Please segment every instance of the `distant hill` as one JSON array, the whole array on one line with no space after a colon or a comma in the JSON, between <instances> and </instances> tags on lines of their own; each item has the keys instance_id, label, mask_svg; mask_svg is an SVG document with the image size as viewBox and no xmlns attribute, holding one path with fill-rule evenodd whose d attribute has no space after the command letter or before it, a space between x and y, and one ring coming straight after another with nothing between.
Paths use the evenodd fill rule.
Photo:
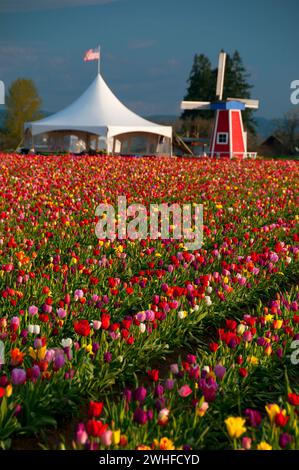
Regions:
<instances>
[{"instance_id":1,"label":"distant hill","mask_svg":"<svg viewBox=\"0 0 299 470\"><path fill-rule=\"evenodd\" d=\"M255 119L257 123L257 131L261 138L264 139L270 135L274 132L278 125L283 120L279 119L270 119L262 117L256 117ZM160 124L169 125L173 125L175 121L179 118L179 116L173 115L152 115L144 117L149 120Z\"/></svg>"},{"instance_id":2,"label":"distant hill","mask_svg":"<svg viewBox=\"0 0 299 470\"><path fill-rule=\"evenodd\" d=\"M257 127L257 131L263 140L264 139L272 134L282 120L280 119L270 119L262 117L256 117ZM172 126L179 116L175 115L150 115L144 117L149 120L160 124ZM3 128L6 113L6 109L0 109L0 129ZM46 111L42 111L43 116L47 117L50 113Z\"/></svg>"},{"instance_id":3,"label":"distant hill","mask_svg":"<svg viewBox=\"0 0 299 470\"><path fill-rule=\"evenodd\" d=\"M176 120L179 119L179 116L175 115L152 115L148 116L145 116L145 119L161 124L168 125L173 125Z\"/></svg>"}]
</instances>

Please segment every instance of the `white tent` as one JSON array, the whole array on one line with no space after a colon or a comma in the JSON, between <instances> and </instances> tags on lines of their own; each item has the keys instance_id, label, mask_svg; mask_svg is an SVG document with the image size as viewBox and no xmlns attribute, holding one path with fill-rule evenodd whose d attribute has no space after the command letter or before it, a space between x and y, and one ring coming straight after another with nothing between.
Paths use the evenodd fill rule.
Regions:
<instances>
[{"instance_id":1,"label":"white tent","mask_svg":"<svg viewBox=\"0 0 299 470\"><path fill-rule=\"evenodd\" d=\"M95 79L83 94L73 103L61 111L43 119L25 124L25 140L36 144L37 140L50 150L70 150L70 143L74 138L81 139L76 143L83 148L105 149L108 153L121 153L125 154L138 153L171 155L172 139L172 127L158 125L139 116L122 104L109 88L99 73Z\"/></svg>"}]
</instances>

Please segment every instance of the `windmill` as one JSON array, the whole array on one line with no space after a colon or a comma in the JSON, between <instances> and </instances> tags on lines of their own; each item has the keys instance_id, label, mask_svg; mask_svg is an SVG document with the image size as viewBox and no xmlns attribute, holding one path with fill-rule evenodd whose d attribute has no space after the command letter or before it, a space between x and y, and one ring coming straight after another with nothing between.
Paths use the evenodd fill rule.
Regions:
<instances>
[{"instance_id":1,"label":"windmill","mask_svg":"<svg viewBox=\"0 0 299 470\"><path fill-rule=\"evenodd\" d=\"M210 143L210 156L228 157L231 158L235 157L244 158L247 156L247 134L244 130L241 112L247 108L258 109L259 105L259 100L235 98L228 98L222 101L226 58L226 52L220 52L219 57L216 90L217 101L213 102L205 101L182 101L181 105L181 109L186 110L212 110L216 112L214 125Z\"/></svg>"}]
</instances>

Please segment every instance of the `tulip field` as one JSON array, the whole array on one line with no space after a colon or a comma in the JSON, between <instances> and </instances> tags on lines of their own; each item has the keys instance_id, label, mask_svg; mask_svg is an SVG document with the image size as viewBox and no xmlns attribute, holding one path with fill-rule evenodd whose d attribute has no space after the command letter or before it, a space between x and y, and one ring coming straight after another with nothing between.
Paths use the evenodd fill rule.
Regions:
<instances>
[{"instance_id":1,"label":"tulip field","mask_svg":"<svg viewBox=\"0 0 299 470\"><path fill-rule=\"evenodd\" d=\"M132 449L151 450L225 449L268 450L299 449L299 162L288 160L243 160L77 156L68 155L44 156L0 154L0 449L21 449L29 444L35 449ZM154 202L203 204L203 245L196 251L187 251L184 241L170 238L164 240L98 239L95 234L97 205L103 203L115 205L119 195L125 195L129 203L140 203L147 207Z\"/></svg>"}]
</instances>

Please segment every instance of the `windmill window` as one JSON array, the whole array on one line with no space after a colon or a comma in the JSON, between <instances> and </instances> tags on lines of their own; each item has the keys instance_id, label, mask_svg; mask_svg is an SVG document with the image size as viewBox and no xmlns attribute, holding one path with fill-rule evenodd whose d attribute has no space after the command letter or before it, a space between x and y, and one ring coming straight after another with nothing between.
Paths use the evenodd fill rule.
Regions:
<instances>
[{"instance_id":1,"label":"windmill window","mask_svg":"<svg viewBox=\"0 0 299 470\"><path fill-rule=\"evenodd\" d=\"M217 133L217 144L227 144L228 142L228 133Z\"/></svg>"}]
</instances>

